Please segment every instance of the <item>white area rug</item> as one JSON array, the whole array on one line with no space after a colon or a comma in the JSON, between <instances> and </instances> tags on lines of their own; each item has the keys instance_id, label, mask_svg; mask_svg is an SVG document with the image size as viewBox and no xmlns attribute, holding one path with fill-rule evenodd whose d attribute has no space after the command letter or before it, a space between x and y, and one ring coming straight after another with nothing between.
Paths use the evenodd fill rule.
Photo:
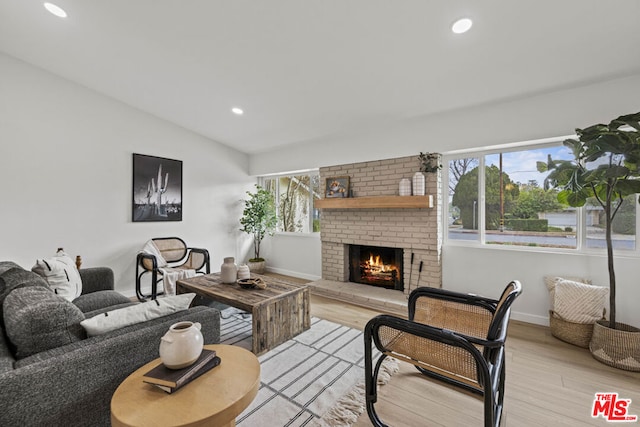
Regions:
<instances>
[{"instance_id":1,"label":"white area rug","mask_svg":"<svg viewBox=\"0 0 640 427\"><path fill-rule=\"evenodd\" d=\"M314 317L308 330L259 357L261 368L261 384L256 400L235 420L239 427L317 426L350 426L365 409L364 390L364 334L360 331ZM230 307L222 312L221 327L221 343L238 345L251 350L251 316ZM379 384L385 383L398 368L397 361L388 357L381 369ZM375 358L380 354L374 349Z\"/></svg>"}]
</instances>

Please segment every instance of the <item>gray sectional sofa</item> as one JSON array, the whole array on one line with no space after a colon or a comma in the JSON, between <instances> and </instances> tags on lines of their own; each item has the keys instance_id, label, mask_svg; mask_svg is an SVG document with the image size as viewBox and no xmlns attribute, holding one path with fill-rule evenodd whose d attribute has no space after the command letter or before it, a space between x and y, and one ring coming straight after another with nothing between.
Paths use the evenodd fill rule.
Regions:
<instances>
[{"instance_id":1,"label":"gray sectional sofa","mask_svg":"<svg viewBox=\"0 0 640 427\"><path fill-rule=\"evenodd\" d=\"M205 344L220 342L220 312L210 307L194 307L141 323L123 327L102 335L87 337L79 321L118 308L136 304L114 290L113 272L107 268L80 269L83 289L82 295L71 303L53 293L41 277L8 260L0 264L0 426L110 426L110 399L117 386L134 370L158 356L160 338L173 323L185 320L200 322Z\"/></svg>"}]
</instances>

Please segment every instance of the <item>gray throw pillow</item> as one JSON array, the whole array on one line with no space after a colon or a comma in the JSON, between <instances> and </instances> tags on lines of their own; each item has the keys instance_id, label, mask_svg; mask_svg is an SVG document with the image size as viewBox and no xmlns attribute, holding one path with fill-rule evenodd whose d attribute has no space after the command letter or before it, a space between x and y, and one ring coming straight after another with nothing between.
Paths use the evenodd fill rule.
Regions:
<instances>
[{"instance_id":1,"label":"gray throw pillow","mask_svg":"<svg viewBox=\"0 0 640 427\"><path fill-rule=\"evenodd\" d=\"M84 316L80 309L70 302L55 294L51 290L35 287L26 287L13 290L5 299L3 306L3 312L6 335L15 348L16 358L23 358L47 350L81 340L87 336L79 322L84 321Z\"/></svg>"},{"instance_id":2,"label":"gray throw pillow","mask_svg":"<svg viewBox=\"0 0 640 427\"><path fill-rule=\"evenodd\" d=\"M87 313L93 311L113 306L132 302L131 300L118 292L111 290L106 290L102 291L98 291L87 294L81 295L72 302L84 313Z\"/></svg>"}]
</instances>

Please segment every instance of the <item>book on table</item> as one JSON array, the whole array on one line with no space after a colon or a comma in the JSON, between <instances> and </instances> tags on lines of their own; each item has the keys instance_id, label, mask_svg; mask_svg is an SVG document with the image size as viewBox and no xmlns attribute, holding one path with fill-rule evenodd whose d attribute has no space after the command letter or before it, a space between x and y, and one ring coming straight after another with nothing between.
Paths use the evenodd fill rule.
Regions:
<instances>
[{"instance_id":1,"label":"book on table","mask_svg":"<svg viewBox=\"0 0 640 427\"><path fill-rule=\"evenodd\" d=\"M158 386L164 390L170 392L174 391L206 372L217 366L220 362L220 358L216 356L216 352L213 350L203 349L199 358L190 366L176 370L168 368L161 362L156 366L142 376L142 380L147 383Z\"/></svg>"}]
</instances>

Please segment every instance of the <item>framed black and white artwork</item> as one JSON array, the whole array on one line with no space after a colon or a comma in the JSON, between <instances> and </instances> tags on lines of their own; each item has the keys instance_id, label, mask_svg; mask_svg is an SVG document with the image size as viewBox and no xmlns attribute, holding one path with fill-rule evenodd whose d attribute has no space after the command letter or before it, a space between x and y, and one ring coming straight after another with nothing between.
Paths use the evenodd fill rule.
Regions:
<instances>
[{"instance_id":1,"label":"framed black and white artwork","mask_svg":"<svg viewBox=\"0 0 640 427\"><path fill-rule=\"evenodd\" d=\"M133 153L132 222L167 221L182 221L182 161L140 154Z\"/></svg>"}]
</instances>

